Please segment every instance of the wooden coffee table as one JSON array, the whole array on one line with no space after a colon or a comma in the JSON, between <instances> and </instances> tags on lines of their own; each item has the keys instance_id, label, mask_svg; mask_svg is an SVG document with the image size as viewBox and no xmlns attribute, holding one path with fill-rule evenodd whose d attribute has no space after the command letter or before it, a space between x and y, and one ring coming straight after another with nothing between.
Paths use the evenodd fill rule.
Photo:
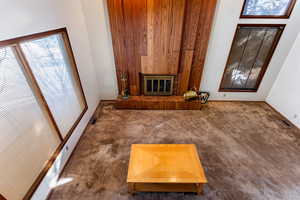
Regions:
<instances>
[{"instance_id":1,"label":"wooden coffee table","mask_svg":"<svg viewBox=\"0 0 300 200\"><path fill-rule=\"evenodd\" d=\"M131 147L131 152L127 180L129 191L132 194L136 192L195 192L200 195L203 191L203 186L207 181L195 145L191 144L133 144Z\"/></svg>"}]
</instances>

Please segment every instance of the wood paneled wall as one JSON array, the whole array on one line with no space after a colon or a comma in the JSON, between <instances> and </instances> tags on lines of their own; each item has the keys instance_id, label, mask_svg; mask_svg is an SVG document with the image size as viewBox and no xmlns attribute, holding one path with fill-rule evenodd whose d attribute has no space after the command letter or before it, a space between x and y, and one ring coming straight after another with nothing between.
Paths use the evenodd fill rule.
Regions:
<instances>
[{"instance_id":1,"label":"wood paneled wall","mask_svg":"<svg viewBox=\"0 0 300 200\"><path fill-rule=\"evenodd\" d=\"M142 73L147 74L177 74L178 70L180 54L183 25L185 9L185 0L148 0L147 3L147 55L142 57Z\"/></svg>"},{"instance_id":2,"label":"wood paneled wall","mask_svg":"<svg viewBox=\"0 0 300 200\"><path fill-rule=\"evenodd\" d=\"M216 0L107 0L110 20L118 81L120 86L120 74L128 71L130 92L131 95L141 95L141 73L148 74L177 75L175 94L181 95L190 88L199 88L206 55L207 48L216 4Z\"/></svg>"}]
</instances>

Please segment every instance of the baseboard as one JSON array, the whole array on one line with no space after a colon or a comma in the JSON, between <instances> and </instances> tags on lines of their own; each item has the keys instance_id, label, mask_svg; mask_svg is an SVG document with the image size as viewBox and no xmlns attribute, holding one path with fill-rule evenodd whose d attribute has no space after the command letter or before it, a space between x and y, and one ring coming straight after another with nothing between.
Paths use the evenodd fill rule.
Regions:
<instances>
[{"instance_id":1,"label":"baseboard","mask_svg":"<svg viewBox=\"0 0 300 200\"><path fill-rule=\"evenodd\" d=\"M117 99L112 99L114 100L100 100L100 104L112 104L116 103Z\"/></svg>"},{"instance_id":2,"label":"baseboard","mask_svg":"<svg viewBox=\"0 0 300 200\"><path fill-rule=\"evenodd\" d=\"M286 117L275 108L270 104L269 103L265 101L264 103L267 105L282 118L290 124L297 128L298 128L295 124Z\"/></svg>"},{"instance_id":3,"label":"baseboard","mask_svg":"<svg viewBox=\"0 0 300 200\"><path fill-rule=\"evenodd\" d=\"M208 102L258 102L265 103L265 101L261 100L256 101L252 100L208 100ZM113 99L109 100L100 100L100 104L115 104L117 101L117 99Z\"/></svg>"},{"instance_id":4,"label":"baseboard","mask_svg":"<svg viewBox=\"0 0 300 200\"><path fill-rule=\"evenodd\" d=\"M249 100L208 100L208 102L240 102L255 103L263 103L266 101L260 101L262 100L257 101Z\"/></svg>"},{"instance_id":5,"label":"baseboard","mask_svg":"<svg viewBox=\"0 0 300 200\"><path fill-rule=\"evenodd\" d=\"M236 102L251 103L263 103L267 105L269 107L275 112L282 118L290 124L293 125L293 126L298 128L297 126L281 113L275 108L267 102L265 101L255 101L239 100L210 100L207 102L221 102L219 103L224 102L234 102L232 103Z\"/></svg>"}]
</instances>

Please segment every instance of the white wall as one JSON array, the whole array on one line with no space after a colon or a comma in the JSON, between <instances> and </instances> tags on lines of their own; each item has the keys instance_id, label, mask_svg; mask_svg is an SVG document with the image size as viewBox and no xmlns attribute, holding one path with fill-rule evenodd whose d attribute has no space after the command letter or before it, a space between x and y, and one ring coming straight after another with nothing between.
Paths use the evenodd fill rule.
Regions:
<instances>
[{"instance_id":1,"label":"white wall","mask_svg":"<svg viewBox=\"0 0 300 200\"><path fill-rule=\"evenodd\" d=\"M297 126L300 128L300 88L299 90L300 82L300 33L290 53L287 58L279 75L266 101L271 105Z\"/></svg>"},{"instance_id":2,"label":"white wall","mask_svg":"<svg viewBox=\"0 0 300 200\"><path fill-rule=\"evenodd\" d=\"M67 27L75 57L85 93L88 103L89 109L79 124L65 147L68 146L69 150L64 149L36 192L32 199L37 200L44 200L50 189L50 184L54 184L53 180L61 169L62 168L78 140L83 130L95 109L99 101L100 97L99 85L91 54L89 41L81 5L80 0L7 0L1 0L0 6L1 10L0 15L0 25L1 29L0 34L0 40L4 40L21 36L63 27Z\"/></svg>"},{"instance_id":3,"label":"white wall","mask_svg":"<svg viewBox=\"0 0 300 200\"><path fill-rule=\"evenodd\" d=\"M112 44L111 35L108 18L108 13L107 9L106 0L81 0L85 17L88 33L89 33L90 43L92 50L92 54L96 69L98 74L101 87L99 89L101 95L101 99L112 100L110 99L115 99L118 94L118 90L116 74Z\"/></svg>"},{"instance_id":4,"label":"white wall","mask_svg":"<svg viewBox=\"0 0 300 200\"><path fill-rule=\"evenodd\" d=\"M290 19L239 19L242 6L244 0L218 0L215 18L204 71L201 90L210 91L212 100L252 100L256 101L265 100L280 70L282 65L292 46L300 29L299 23L300 19L300 4L298 1ZM271 23L288 24L284 32L260 87L257 93L219 93L218 90L229 53L234 34L238 23ZM117 93L117 86L115 74L115 68L112 47L106 4L106 0L82 0L92 48L95 65L96 65L99 78L102 81L101 86L101 97L107 99L115 98Z\"/></svg>"},{"instance_id":5,"label":"white wall","mask_svg":"<svg viewBox=\"0 0 300 200\"><path fill-rule=\"evenodd\" d=\"M244 0L219 0L216 11L212 33L205 65L202 82L201 89L207 91L211 92L211 99L216 100L243 100L264 101L266 98L283 64L285 59L289 52L300 30L299 21L300 23L300 2L298 1L296 6L290 18L291 19L239 19L240 14ZM263 80L257 93L224 93L218 92L224 70L229 53L236 28L238 23L253 24L262 23L271 24L287 24L267 71Z\"/></svg>"}]
</instances>

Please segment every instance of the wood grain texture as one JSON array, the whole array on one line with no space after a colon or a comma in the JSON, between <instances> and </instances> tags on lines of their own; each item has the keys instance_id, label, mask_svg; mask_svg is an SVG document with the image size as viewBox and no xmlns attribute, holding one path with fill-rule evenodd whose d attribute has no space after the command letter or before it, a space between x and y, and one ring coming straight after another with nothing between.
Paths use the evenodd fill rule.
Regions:
<instances>
[{"instance_id":1,"label":"wood grain texture","mask_svg":"<svg viewBox=\"0 0 300 200\"><path fill-rule=\"evenodd\" d=\"M186 8L184 24L183 36L182 43L182 49L185 50L194 50L195 46L195 42L197 37L198 26L199 18L200 20L201 4L201 0L188 0L186 3Z\"/></svg>"},{"instance_id":2,"label":"wood grain texture","mask_svg":"<svg viewBox=\"0 0 300 200\"><path fill-rule=\"evenodd\" d=\"M185 0L147 0L147 46L147 55L142 57L142 73L147 74L177 74L178 70L180 50L181 48L181 38L183 26L185 7Z\"/></svg>"},{"instance_id":3,"label":"wood grain texture","mask_svg":"<svg viewBox=\"0 0 300 200\"><path fill-rule=\"evenodd\" d=\"M199 88L210 33L216 2L218 0L114 0L107 0L110 19L117 71L118 83L120 87L120 74L127 71L129 75L129 87L131 96L141 95L141 74L151 74L178 75L175 81L176 85L174 94L182 95L186 90L194 87ZM195 52L191 56L191 51Z\"/></svg>"},{"instance_id":4,"label":"wood grain texture","mask_svg":"<svg viewBox=\"0 0 300 200\"><path fill-rule=\"evenodd\" d=\"M123 72L127 71L128 67L127 66L127 53L125 43L125 34L124 36L125 30L124 20L123 5L123 0L108 0L107 5L109 13L110 24L112 36L113 47L115 60L117 79L118 79L119 91L120 93L121 78L120 76L122 72Z\"/></svg>"},{"instance_id":5,"label":"wood grain texture","mask_svg":"<svg viewBox=\"0 0 300 200\"><path fill-rule=\"evenodd\" d=\"M193 62L191 69L191 75L189 81L189 88L194 88L199 89L205 62L206 55L212 26L217 0L201 0L200 18L198 24L198 29L197 38L195 44L195 52Z\"/></svg>"},{"instance_id":6,"label":"wood grain texture","mask_svg":"<svg viewBox=\"0 0 300 200\"><path fill-rule=\"evenodd\" d=\"M178 184L174 183L172 184L168 184L146 183L148 184L142 183L136 183L134 192L191 192L199 194L197 195L202 195L202 193L198 191L202 191L201 188L203 184L199 187L195 184Z\"/></svg>"},{"instance_id":7,"label":"wood grain texture","mask_svg":"<svg viewBox=\"0 0 300 200\"><path fill-rule=\"evenodd\" d=\"M125 44L127 56L126 59L127 65L127 69L129 76L129 84L130 94L135 95L140 95L140 79L139 74L141 70L141 56L146 54L147 41L145 37L146 33L147 7L147 0L123 0L124 19L125 31L124 36L125 34Z\"/></svg>"},{"instance_id":8,"label":"wood grain texture","mask_svg":"<svg viewBox=\"0 0 300 200\"><path fill-rule=\"evenodd\" d=\"M191 0L186 2L186 13L185 17L182 44L182 49L180 59L181 59L178 77L178 82L177 95L183 95L187 90L195 88L197 89L199 88L205 61L207 48L210 37L211 27L213 20L215 9L216 4L216 0L207 1L205 0ZM186 51L194 51L192 58L186 55ZM187 65L190 61L191 58L193 62Z\"/></svg>"},{"instance_id":9,"label":"wood grain texture","mask_svg":"<svg viewBox=\"0 0 300 200\"><path fill-rule=\"evenodd\" d=\"M116 102L115 107L118 109L126 109L147 110L199 110L201 109L203 105L198 101L197 100L193 101L185 101L182 96L171 96L167 97L159 96L131 96L128 100L118 99Z\"/></svg>"},{"instance_id":10,"label":"wood grain texture","mask_svg":"<svg viewBox=\"0 0 300 200\"><path fill-rule=\"evenodd\" d=\"M191 72L191 68L193 60L194 52L193 50L187 50L183 52L181 62L182 72L179 74L178 79L178 95L183 95L187 90L188 92L189 86L189 80Z\"/></svg>"},{"instance_id":11,"label":"wood grain texture","mask_svg":"<svg viewBox=\"0 0 300 200\"><path fill-rule=\"evenodd\" d=\"M146 35L147 9L147 0L108 0L108 7L110 19L111 28L115 58L116 65L116 69L118 81L118 85L120 86L120 76L122 72L127 72L129 76L128 82L131 95L140 95L140 79L139 74L141 70L141 56L146 55L147 41Z\"/></svg>"},{"instance_id":12,"label":"wood grain texture","mask_svg":"<svg viewBox=\"0 0 300 200\"><path fill-rule=\"evenodd\" d=\"M203 183L207 183L207 181L204 170L201 163L195 144L132 144L131 147L130 159L129 163L127 181L129 183L196 183L194 184Z\"/></svg>"},{"instance_id":13,"label":"wood grain texture","mask_svg":"<svg viewBox=\"0 0 300 200\"><path fill-rule=\"evenodd\" d=\"M192 63L191 62L188 66L187 64L190 60L190 59L189 55L188 57L186 51L194 51L195 47L195 43L197 35L199 17L200 15L201 4L200 6L201 0L190 0L186 2L186 7L184 23L182 39L182 49L180 57L180 62L178 76L176 80L176 95L183 95L188 89L189 85L189 81Z\"/></svg>"}]
</instances>

